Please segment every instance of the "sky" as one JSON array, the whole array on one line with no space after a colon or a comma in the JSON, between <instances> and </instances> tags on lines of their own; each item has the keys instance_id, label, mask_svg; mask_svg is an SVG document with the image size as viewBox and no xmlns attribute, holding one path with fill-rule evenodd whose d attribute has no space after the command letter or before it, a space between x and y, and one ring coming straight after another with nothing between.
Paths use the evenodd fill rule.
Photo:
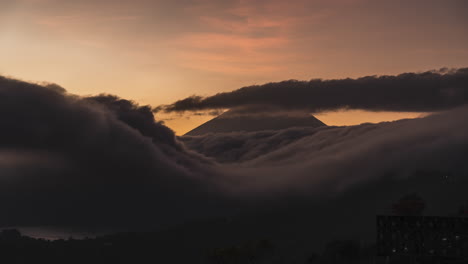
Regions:
<instances>
[{"instance_id":1,"label":"sky","mask_svg":"<svg viewBox=\"0 0 468 264\"><path fill-rule=\"evenodd\" d=\"M293 79L297 80L351 78L372 75L394 75L406 72L418 72L445 67L459 68L468 66L468 2L461 0L370 1L366 0L260 1L227 0L223 1L207 0L162 1L136 0L62 1L58 0L0 0L0 74L28 81L57 83L72 93L80 95L113 94L144 104L158 105L169 104L192 95L209 96L247 86ZM346 125L421 116L422 112L400 113L355 110L321 113L315 115L327 124ZM160 116L178 134L182 134L212 117L179 115Z\"/></svg>"}]
</instances>

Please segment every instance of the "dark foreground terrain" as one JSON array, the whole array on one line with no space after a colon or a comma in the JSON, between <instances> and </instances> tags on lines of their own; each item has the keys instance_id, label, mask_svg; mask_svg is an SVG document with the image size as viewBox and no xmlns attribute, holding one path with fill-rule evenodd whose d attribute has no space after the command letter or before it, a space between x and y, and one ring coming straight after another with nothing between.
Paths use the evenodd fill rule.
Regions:
<instances>
[{"instance_id":1,"label":"dark foreground terrain","mask_svg":"<svg viewBox=\"0 0 468 264\"><path fill-rule=\"evenodd\" d=\"M338 240L330 241L320 253L299 254L285 241L278 241L266 239L239 242L234 244L216 247L208 247L193 242L197 239L187 237L183 234L173 230L169 232L129 233L122 233L94 238L76 239L71 238L55 240L38 239L22 235L15 228L0 232L0 255L3 263L158 263L217 263L221 264L248 263L399 263L467 263L465 262L438 258L421 259L409 258L398 258L388 259L384 257L377 257L375 244L367 245L355 240Z\"/></svg>"},{"instance_id":2,"label":"dark foreground terrain","mask_svg":"<svg viewBox=\"0 0 468 264\"><path fill-rule=\"evenodd\" d=\"M307 256L294 256L286 251L286 246L284 242L265 239L253 241L246 241L229 246L208 248L195 244L186 244L193 239L185 239L183 235L178 235L172 232L174 236L169 238L167 234L159 233L122 233L94 238L76 239L71 238L50 241L42 239L37 239L22 235L16 230L4 230L0 236L0 253L5 263L361 263L367 263L376 260L374 256L375 246L363 247L356 241L332 241L321 255L312 252Z\"/></svg>"}]
</instances>

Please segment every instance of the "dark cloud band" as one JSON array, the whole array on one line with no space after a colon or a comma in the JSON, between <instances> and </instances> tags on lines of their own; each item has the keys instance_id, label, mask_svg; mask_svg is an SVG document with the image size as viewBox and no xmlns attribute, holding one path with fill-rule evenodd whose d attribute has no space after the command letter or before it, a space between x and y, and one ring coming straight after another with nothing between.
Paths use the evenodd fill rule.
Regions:
<instances>
[{"instance_id":1,"label":"dark cloud band","mask_svg":"<svg viewBox=\"0 0 468 264\"><path fill-rule=\"evenodd\" d=\"M156 107L153 111L177 112L232 108L264 105L277 107L289 110L306 110L312 112L318 112L345 108L378 111L430 112L447 109L468 103L468 68L450 70L445 68L440 70L420 73L405 73L394 76L370 76L354 79L319 80L303 81L292 80L255 86L245 87L231 92L221 93L208 97L192 96L168 105Z\"/></svg>"}]
</instances>

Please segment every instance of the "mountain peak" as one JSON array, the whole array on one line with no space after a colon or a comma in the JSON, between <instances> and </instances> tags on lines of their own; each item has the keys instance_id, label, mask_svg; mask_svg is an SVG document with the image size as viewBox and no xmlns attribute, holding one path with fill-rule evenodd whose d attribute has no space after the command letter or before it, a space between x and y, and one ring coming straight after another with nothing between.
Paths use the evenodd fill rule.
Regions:
<instances>
[{"instance_id":1,"label":"mountain peak","mask_svg":"<svg viewBox=\"0 0 468 264\"><path fill-rule=\"evenodd\" d=\"M267 130L276 130L285 129L293 127L315 127L326 126L325 124L313 116L309 113L303 112L282 111L262 108L245 108L241 109L237 109L229 110L207 122L184 134L190 136L194 136L212 133L221 133L238 132L242 131L249 132Z\"/></svg>"}]
</instances>

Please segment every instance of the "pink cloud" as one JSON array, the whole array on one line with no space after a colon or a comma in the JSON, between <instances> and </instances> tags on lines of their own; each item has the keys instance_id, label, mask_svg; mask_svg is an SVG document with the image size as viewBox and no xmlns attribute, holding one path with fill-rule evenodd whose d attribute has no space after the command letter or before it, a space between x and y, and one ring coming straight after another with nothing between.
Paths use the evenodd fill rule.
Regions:
<instances>
[{"instance_id":1,"label":"pink cloud","mask_svg":"<svg viewBox=\"0 0 468 264\"><path fill-rule=\"evenodd\" d=\"M203 49L220 49L228 47L233 47L242 50L253 50L261 48L280 47L287 44L288 40L283 37L249 37L241 35L230 34L214 33L199 33L195 34L187 34L175 41L180 45L188 48Z\"/></svg>"},{"instance_id":2,"label":"pink cloud","mask_svg":"<svg viewBox=\"0 0 468 264\"><path fill-rule=\"evenodd\" d=\"M299 57L298 54L304 53L299 42L304 41L303 31L307 26L316 25L332 15L331 10L319 8L312 10L303 7L311 7L308 1L299 1L293 4L282 1L255 2L241 0L220 9L212 10L213 6L206 4L211 1L202 1L200 5L188 7L189 13L194 14L196 20L204 30L197 32L188 32L181 35L175 40L170 41L175 47L175 58L178 64L186 67L228 73L265 73L269 71L274 72L283 70L286 64Z\"/></svg>"},{"instance_id":3,"label":"pink cloud","mask_svg":"<svg viewBox=\"0 0 468 264\"><path fill-rule=\"evenodd\" d=\"M277 54L272 56L272 54L253 51L242 51L227 53L218 52L220 53L197 51L178 52L176 58L177 58L181 66L198 70L230 74L241 74L245 75L260 74L264 74L283 71L287 65L279 63L282 61L287 60L290 55L288 54Z\"/></svg>"}]
</instances>

